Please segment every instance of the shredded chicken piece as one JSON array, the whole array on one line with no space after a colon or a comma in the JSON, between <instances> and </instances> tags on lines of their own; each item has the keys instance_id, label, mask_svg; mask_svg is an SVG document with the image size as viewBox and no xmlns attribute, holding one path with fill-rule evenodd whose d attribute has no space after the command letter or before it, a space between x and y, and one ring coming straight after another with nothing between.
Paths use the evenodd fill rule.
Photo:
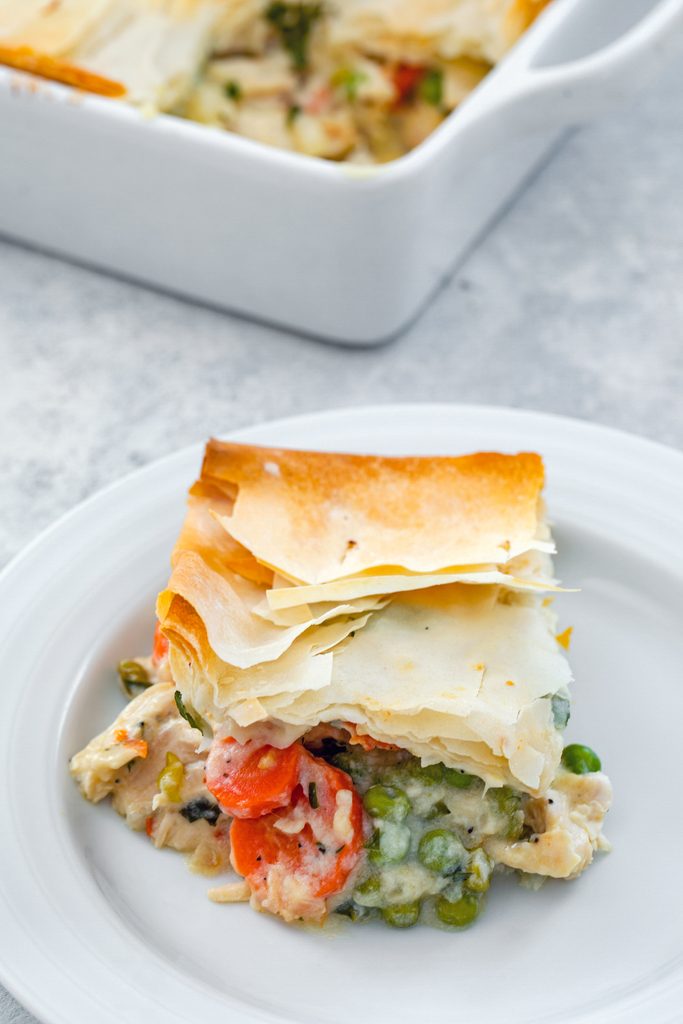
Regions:
<instances>
[{"instance_id":1,"label":"shredded chicken piece","mask_svg":"<svg viewBox=\"0 0 683 1024\"><path fill-rule=\"evenodd\" d=\"M209 889L207 894L210 900L217 903L233 903L246 902L250 901L251 891L247 881L239 881L227 883L225 885Z\"/></svg>"},{"instance_id":2,"label":"shredded chicken piece","mask_svg":"<svg viewBox=\"0 0 683 1024\"><path fill-rule=\"evenodd\" d=\"M188 865L191 870L204 874L215 874L229 867L228 819L220 810L204 785L204 767L207 753L196 750L203 737L178 714L175 703L173 683L162 681L149 687L127 705L113 723L70 760L70 771L88 800L99 802L110 794L114 808L134 831L146 831L157 848L168 847L190 855ZM182 803L173 803L159 788L159 777L165 767L167 753L172 753L183 764Z\"/></svg>"},{"instance_id":3,"label":"shredded chicken piece","mask_svg":"<svg viewBox=\"0 0 683 1024\"><path fill-rule=\"evenodd\" d=\"M527 822L535 831L529 839L513 842L495 838L487 838L484 845L486 852L497 862L528 873L568 879L576 877L591 863L595 850L609 850L609 843L602 834L602 823L611 803L612 789L609 779L601 771L580 776L562 770L544 796L529 800L526 810Z\"/></svg>"}]
</instances>

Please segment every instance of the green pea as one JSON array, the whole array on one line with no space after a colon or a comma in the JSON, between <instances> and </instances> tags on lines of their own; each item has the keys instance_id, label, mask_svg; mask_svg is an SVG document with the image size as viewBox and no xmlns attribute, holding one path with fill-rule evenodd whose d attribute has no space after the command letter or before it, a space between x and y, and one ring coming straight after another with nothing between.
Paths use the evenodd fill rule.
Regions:
<instances>
[{"instance_id":1,"label":"green pea","mask_svg":"<svg viewBox=\"0 0 683 1024\"><path fill-rule=\"evenodd\" d=\"M418 848L418 859L429 870L442 875L452 874L465 864L466 852L458 837L446 829L435 829L424 834L420 840Z\"/></svg>"},{"instance_id":2,"label":"green pea","mask_svg":"<svg viewBox=\"0 0 683 1024\"><path fill-rule=\"evenodd\" d=\"M419 766L417 770L417 774L422 782L427 785L437 785L443 781L444 771L444 766L440 763L427 766Z\"/></svg>"},{"instance_id":3,"label":"green pea","mask_svg":"<svg viewBox=\"0 0 683 1024\"><path fill-rule=\"evenodd\" d=\"M518 810L521 802L521 796L508 786L490 789L487 794L487 798L492 802L497 810L503 814L511 814Z\"/></svg>"},{"instance_id":4,"label":"green pea","mask_svg":"<svg viewBox=\"0 0 683 1024\"><path fill-rule=\"evenodd\" d=\"M403 821L409 813L411 808L410 800L404 791L395 787L389 787L381 785L374 785L366 793L363 799L365 808L372 817L385 819L396 822Z\"/></svg>"},{"instance_id":5,"label":"green pea","mask_svg":"<svg viewBox=\"0 0 683 1024\"><path fill-rule=\"evenodd\" d=\"M413 901L406 903L387 907L383 909L382 915L386 923L393 927L402 928L410 927L416 924L419 918L420 912L420 901Z\"/></svg>"},{"instance_id":6,"label":"green pea","mask_svg":"<svg viewBox=\"0 0 683 1024\"><path fill-rule=\"evenodd\" d=\"M391 822L385 821L373 836L369 846L369 851L368 855L371 863L380 865L400 863L405 859L410 847L411 833L409 827Z\"/></svg>"},{"instance_id":7,"label":"green pea","mask_svg":"<svg viewBox=\"0 0 683 1024\"><path fill-rule=\"evenodd\" d=\"M453 903L442 896L436 901L436 914L440 921L448 926L464 927L474 921L480 911L479 900L473 896L466 895Z\"/></svg>"},{"instance_id":8,"label":"green pea","mask_svg":"<svg viewBox=\"0 0 683 1024\"><path fill-rule=\"evenodd\" d=\"M522 796L508 786L488 790L487 798L493 805L496 811L507 819L507 825L503 832L506 839L518 839L522 833L524 824L524 813L522 807Z\"/></svg>"},{"instance_id":9,"label":"green pea","mask_svg":"<svg viewBox=\"0 0 683 1024\"><path fill-rule=\"evenodd\" d=\"M445 767L444 770L444 781L450 786L463 789L468 788L476 781L476 777L463 771Z\"/></svg>"},{"instance_id":10,"label":"green pea","mask_svg":"<svg viewBox=\"0 0 683 1024\"><path fill-rule=\"evenodd\" d=\"M364 907L379 907L381 904L381 883L379 877L375 876L370 876L358 886L354 892L354 902Z\"/></svg>"},{"instance_id":11,"label":"green pea","mask_svg":"<svg viewBox=\"0 0 683 1024\"><path fill-rule=\"evenodd\" d=\"M590 748L584 745L578 744L572 744L564 748L562 755L562 765L570 772L578 775L601 771L601 761L597 754Z\"/></svg>"}]
</instances>

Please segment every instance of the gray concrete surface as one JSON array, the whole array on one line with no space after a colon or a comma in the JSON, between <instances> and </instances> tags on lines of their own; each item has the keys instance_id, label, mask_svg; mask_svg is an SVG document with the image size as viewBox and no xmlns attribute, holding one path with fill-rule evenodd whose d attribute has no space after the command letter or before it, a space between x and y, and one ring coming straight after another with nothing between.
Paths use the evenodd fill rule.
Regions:
<instances>
[{"instance_id":1,"label":"gray concrete surface","mask_svg":"<svg viewBox=\"0 0 683 1024\"><path fill-rule=\"evenodd\" d=\"M335 406L411 400L495 403L558 412L622 428L683 448L683 66L666 73L655 88L619 115L575 134L497 225L411 330L388 348L360 351L325 346L197 307L0 242L0 565L63 511L127 471L179 446L258 420ZM29 1024L33 1019L0 989L0 1024Z\"/></svg>"}]
</instances>

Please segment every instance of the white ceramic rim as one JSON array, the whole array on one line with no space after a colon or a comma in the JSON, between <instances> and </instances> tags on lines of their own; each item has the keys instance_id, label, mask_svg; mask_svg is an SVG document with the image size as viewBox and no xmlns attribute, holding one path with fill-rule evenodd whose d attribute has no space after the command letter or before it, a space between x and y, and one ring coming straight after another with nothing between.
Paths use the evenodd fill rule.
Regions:
<instances>
[{"instance_id":1,"label":"white ceramic rim","mask_svg":"<svg viewBox=\"0 0 683 1024\"><path fill-rule=\"evenodd\" d=\"M434 451L439 451L439 434L456 419L463 452L486 446L507 449L539 448L563 465L562 478L554 482L553 490L562 493L562 515L572 516L569 493L589 467L588 478L596 484L596 500L588 518L584 504L581 519L598 533L613 534L615 522L623 525L622 541L627 542L631 531L636 542L646 522L649 551L678 575L683 575L683 551L673 552L668 537L681 535L683 500L683 453L616 430L549 414L482 406L411 404L330 411L275 421L230 432L231 439L270 444L288 443L278 435L299 431L314 436L317 429L348 440L348 448L371 450L364 440L375 432L399 441L410 452L410 434L420 434L419 451L427 451L427 439L434 437ZM35 922L26 924L14 902L10 866L18 877L30 869L14 833L5 840L1 853L0 898L5 907L0 939L3 956L0 975L5 985L34 1015L50 1024L76 1024L88 1020L80 996L85 968L90 986L107 979L110 991L98 990L99 1020L119 1023L123 1011L128 1021L204 1019L210 1011L233 1012L235 1022L279 1021L286 1018L217 997L216 991L182 976L168 975L168 963L156 960L142 944L150 974L175 984L174 996L183 996L172 1009L165 1005L162 1018L150 997L126 977L137 1006L123 1000L122 976L92 949L82 949L83 961L74 968L81 985L75 985L66 945L48 945L48 927L60 930L65 922L50 920L53 910L44 884L45 933L35 934ZM145 475L148 484L164 478L172 465L198 465L202 445L193 445L124 477L76 507L33 541L0 573L0 594L18 591L18 581L39 569L41 556L59 544L60 534L83 522L92 524L97 508L119 490L121 497ZM683 1000L683 976L678 959L657 972L658 986L651 998L641 990L622 990L617 1001L594 1005L585 1013L551 1018L589 1024L640 1024L644 1018L660 1024L677 1021ZM10 680L0 727L3 782L13 779L11 709L26 699L19 684ZM118 935L133 960L135 941L113 913L103 917L102 928ZM11 648L13 627L25 610L22 594L7 615L0 647ZM0 798L0 812L5 822L10 820L12 787L5 785ZM56 770L57 765L43 764L43 773Z\"/></svg>"},{"instance_id":2,"label":"white ceramic rim","mask_svg":"<svg viewBox=\"0 0 683 1024\"><path fill-rule=\"evenodd\" d=\"M486 118L500 107L503 114L512 100L533 101L533 97L547 92L551 100L555 97L554 110L559 128L567 127L575 118L573 106L565 117L562 112L564 93L568 99L577 89L587 94L580 103L583 118L590 119L594 109L602 110L603 92L611 77L623 79L625 70L635 80L645 65L655 65L663 59L663 46L683 22L683 0L658 0L633 28L587 57L534 71L533 64L536 56L562 32L574 12L575 0L557 0L541 12L536 20L472 94L434 131L412 151L384 165L355 168L299 153L291 153L232 133L209 129L205 126L168 115L158 115L150 122L145 114L123 103L118 104L94 94L80 94L71 87L8 67L0 66L0 86L10 91L24 80L29 84L28 92L40 98L41 94L60 102L74 103L74 98L88 110L101 117L114 117L165 135L172 135L193 145L222 147L227 156L251 155L274 167L287 168L341 184L382 185L421 173L423 167L441 154L466 123ZM541 112L541 123L545 122L545 112Z\"/></svg>"}]
</instances>

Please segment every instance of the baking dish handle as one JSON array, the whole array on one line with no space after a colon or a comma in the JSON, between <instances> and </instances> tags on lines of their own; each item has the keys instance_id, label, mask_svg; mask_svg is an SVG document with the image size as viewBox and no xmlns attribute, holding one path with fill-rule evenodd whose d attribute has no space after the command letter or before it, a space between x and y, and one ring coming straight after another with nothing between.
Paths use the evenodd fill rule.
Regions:
<instances>
[{"instance_id":1,"label":"baking dish handle","mask_svg":"<svg viewBox=\"0 0 683 1024\"><path fill-rule=\"evenodd\" d=\"M490 94L490 112L499 116L502 110L506 111L514 122L515 129L535 129L552 123L561 127L593 119L619 106L627 96L636 92L664 66L665 62L683 47L683 0L661 0L639 22L614 41L584 57L557 65L539 66L545 48L554 37L547 36L525 52L523 61L512 62L508 73L500 76L497 88ZM557 11L548 10L547 15L558 14L561 23L568 11L560 5ZM473 105L472 113L481 125L486 119L480 106L476 112Z\"/></svg>"}]
</instances>

